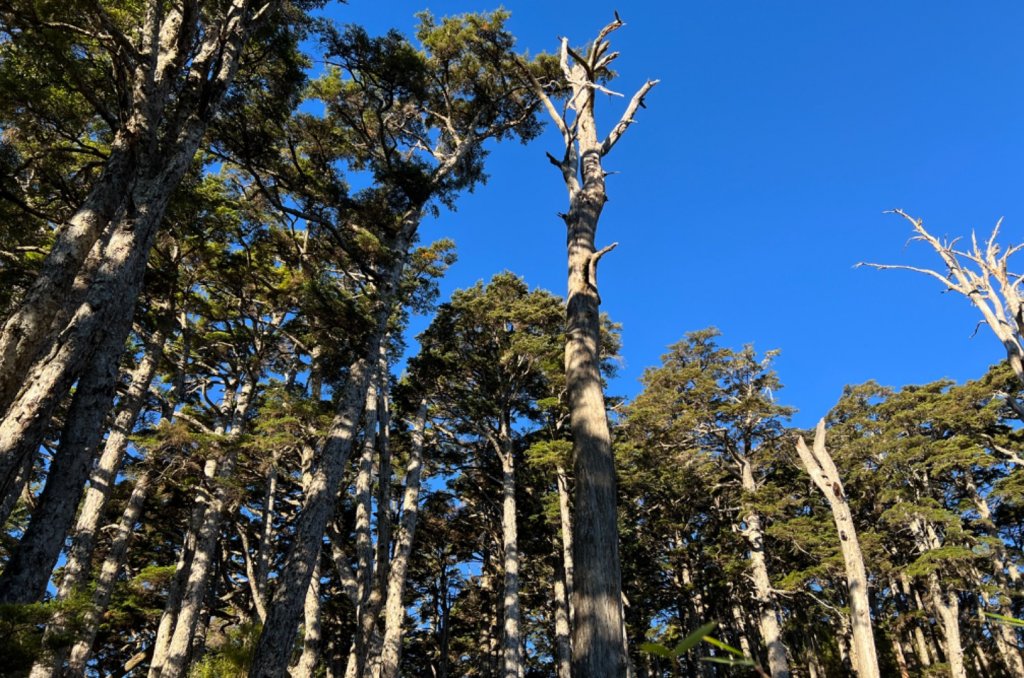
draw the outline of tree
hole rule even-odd
[[[565,370],[572,429],[576,484],[575,512],[589,519],[576,522],[573,542],[576,571],[573,594],[576,623],[573,642],[573,667],[579,675],[624,675],[627,664],[622,630],[621,581],[617,531],[615,472],[600,372],[600,302],[596,276],[599,259],[616,245],[595,249],[597,225],[607,196],[602,161],[629,127],[644,98],[657,81],[647,81],[633,97],[620,120],[603,139],[599,138],[595,117],[596,93],[609,91],[602,84],[611,74],[609,67],[619,52],[609,52],[608,36],[624,24],[617,18],[603,28],[583,55],[570,47],[566,38],[561,39],[557,73],[552,63],[543,60],[533,68],[523,67],[530,84],[562,136],[566,148],[560,160],[549,154],[550,161],[560,170],[569,194],[569,209],[563,217],[566,225],[569,269],[566,318]],[[560,112],[545,89],[551,76],[555,92],[566,99],[565,112]]]
[[[858,676],[877,678],[879,673],[872,626],[868,587],[869,583],[856,531],[839,472],[825,446],[825,423],[822,419],[817,426],[812,449],[807,446],[802,436],[798,437],[796,447],[802,463],[815,484],[829,502],[836,525],[847,575],[850,603],[850,612],[853,640],[853,664]]]
[[[529,292],[523,281],[508,273],[495,276],[486,287],[481,284],[454,294],[451,301],[441,307],[432,325],[419,338],[424,350],[416,360],[419,380],[431,385],[436,416],[449,422],[456,436],[472,435],[500,461],[502,506],[501,527],[504,578],[503,601],[503,675],[507,678],[520,677],[524,674],[520,568],[521,564],[516,496],[518,458],[523,451],[516,441],[515,426],[522,419],[537,419],[541,414],[536,402],[553,395],[548,375],[556,371],[562,347],[562,309],[557,297],[542,291]]]

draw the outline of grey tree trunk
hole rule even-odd
[[[132,373],[129,387],[103,448],[100,458],[90,477],[73,533],[74,537],[58,588],[56,600],[66,600],[88,581],[96,536],[105,506],[112,492],[132,430],[141,411],[166,336],[165,332],[158,330],[148,343],[146,352]],[[43,646],[54,650],[42,656],[33,667],[31,677],[36,678],[58,674],[60,667],[67,655],[67,646],[55,646],[55,639],[63,637],[67,634],[67,619],[58,612],[49,623],[44,633]],[[143,490],[148,490],[148,477],[142,476],[147,480],[142,485]]]
[[[374,620],[369,605],[373,578],[374,556],[370,522],[372,509],[372,476],[378,420],[377,412],[378,396],[375,381],[372,377],[367,389],[364,413],[365,422],[362,451],[358,466],[355,488],[356,509],[355,514],[355,546],[357,557],[356,580],[356,631],[353,636],[344,678],[356,678],[362,675],[362,669],[365,664],[368,639]],[[370,629],[365,628],[370,623]]]
[[[790,675],[785,646],[782,641],[782,635],[764,552],[764,538],[760,515],[754,510],[747,512],[744,518],[746,526],[742,532],[750,544],[750,562],[751,576],[754,586],[754,599],[757,605],[761,634],[768,651],[769,668],[772,678],[786,678]],[[751,494],[757,490],[750,461],[743,459],[741,463],[741,478],[743,489]]]
[[[319,663],[322,638],[320,592],[320,567],[318,558],[314,566],[310,584],[307,590],[304,606],[303,643],[303,649],[298,662],[290,671],[290,675],[294,678],[309,678],[315,675],[315,670]]]
[[[138,478],[123,514],[112,535],[111,544],[100,570],[90,604],[77,631],[77,640],[71,649],[66,676],[77,678],[84,676],[88,659],[104,613],[109,603],[116,581],[124,560],[134,527],[141,514],[144,503],[152,484],[153,478],[150,472],[146,472]],[[40,676],[51,676],[56,674],[44,671]],[[34,668],[32,678],[38,678]]]
[[[172,194],[193,161],[194,154],[235,75],[244,46],[257,21],[273,13],[274,3],[259,7],[247,0],[233,0],[217,26],[210,26],[199,36],[198,11],[190,21],[183,21],[183,10],[174,5],[164,17],[161,3],[153,3],[147,18],[147,63],[138,75],[127,132],[138,139],[138,152],[146,151],[133,167],[129,190],[112,181],[122,201],[107,227],[103,225],[103,209],[91,208],[91,216],[80,224],[64,230],[56,261],[43,269],[56,271],[61,280],[39,281],[54,286],[37,300],[31,292],[7,323],[0,337],[0,353],[7,361],[0,370],[0,392],[5,388],[2,380],[26,378],[19,392],[0,402],[0,482],[6,484],[12,470],[20,465],[20,455],[37,448],[54,410],[100,346],[118,342],[123,347],[153,240]],[[79,275],[80,263],[95,244],[102,244],[97,265],[87,276],[88,288],[81,303],[68,291]],[[178,85],[177,97],[195,108],[178,107],[170,122],[163,120],[170,95]],[[71,319],[49,334],[54,318],[63,315]],[[104,227],[109,237],[102,243],[92,242]],[[195,53],[187,53],[193,44],[197,43]],[[77,307],[66,307],[71,298]]]
[[[187,672],[189,659],[197,624],[204,605],[211,573],[214,566],[223,520],[231,501],[231,484],[225,481],[232,477],[239,449],[228,441],[226,453],[218,465],[217,478],[222,480],[211,487],[204,488],[202,494],[206,509],[196,539],[196,544],[180,605],[162,666],[152,678],[182,678]],[[235,410],[225,418],[232,423],[227,435],[229,439],[236,437],[244,431],[246,418],[256,396],[257,387],[252,377],[241,387]]]
[[[286,672],[314,563],[321,547],[327,524],[334,511],[334,503],[362,415],[366,391],[384,332],[378,330],[377,335],[371,339],[372,349],[350,367],[348,379],[339,402],[339,407],[321,454],[320,465],[314,470],[297,523],[294,541],[282,567],[277,589],[269,607],[267,619],[257,645],[250,673],[252,677],[278,678]]]
[[[852,630],[854,664],[858,675],[864,678],[880,678],[871,617],[867,574],[852,516],[838,471],[825,445],[825,422],[823,418],[818,422],[813,448],[808,448],[802,436],[797,439],[797,450],[802,463],[815,484],[829,502],[835,523],[846,570],[850,604],[850,619]]]
[[[89,475],[95,451],[102,436],[104,421],[109,410],[117,383],[119,359],[123,351],[124,335],[128,334],[131,316],[121,318],[123,327],[115,327],[106,335],[92,364],[79,382],[66,418],[58,450],[50,466],[47,481],[29,526],[0,577],[0,603],[28,603],[42,600],[51,574],[59,556]]]
[[[422,401],[416,416],[412,434],[412,447],[406,471],[405,487],[402,504],[402,511],[396,536],[396,543],[389,573],[384,616],[384,636],[379,663],[371,675],[375,678],[396,678],[398,674],[405,609],[403,602],[404,587],[417,524],[427,409],[427,403]]]
[[[955,590],[943,591],[938,575],[935,571],[929,573],[926,579],[927,590],[935,615],[941,626],[945,645],[946,660],[949,665],[952,678],[966,678],[966,669],[964,661],[964,651],[961,639],[959,624],[959,601]],[[910,529],[922,552],[938,549],[942,544],[931,525],[922,517],[916,517],[910,521]]]
[[[522,678],[524,672],[523,661],[523,647],[520,627],[521,619],[519,566],[520,562],[517,531],[515,467],[514,453],[509,422],[503,419],[499,434],[497,450],[502,468],[502,538],[504,579],[503,602],[503,668],[502,675],[506,678]]]
[[[566,589],[564,566],[560,558],[556,558],[556,564],[554,568],[553,587],[555,634],[555,662],[558,678],[571,678],[571,652],[569,612],[568,597]]]
[[[562,160],[548,156],[561,171],[569,196],[569,210],[563,217],[567,227],[568,283],[565,365],[574,455],[576,516],[588,516],[575,522],[573,604],[575,619],[573,642],[573,672],[580,676],[623,676],[628,668],[622,629],[620,565],[618,550],[615,471],[600,373],[600,303],[596,275],[598,260],[615,245],[597,251],[595,244],[598,221],[607,198],[602,160],[632,123],[633,116],[656,81],[648,81],[633,97],[620,121],[603,140],[598,137],[594,112],[595,93],[603,88],[598,77],[619,53],[608,53],[607,36],[623,24],[618,18],[600,31],[584,59],[568,48],[568,39],[562,38],[560,57],[562,74],[572,93],[563,115],[532,76],[529,83],[562,134],[565,150]],[[571,109],[573,116],[569,121],[565,117]]]
[[[574,564],[573,559],[573,535],[571,509],[571,498],[567,474],[560,464],[556,469],[556,483],[559,496],[559,506],[562,549],[562,556],[570,630],[576,621],[572,603],[573,595]]]

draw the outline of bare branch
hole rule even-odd
[[[607,155],[625,132],[627,128],[635,122],[633,118],[638,108],[644,107],[644,98],[653,87],[658,84],[659,80],[648,80],[634,95],[618,123],[614,127],[603,142],[601,148],[601,156]]]

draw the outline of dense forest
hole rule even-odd
[[[447,17],[421,13],[416,34],[378,33],[325,19],[323,0],[0,0],[0,675],[197,677],[595,676],[1024,677],[1024,469],[1024,296],[997,227],[988,239],[944,240],[903,210],[894,216],[933,257],[935,269],[892,263],[866,265],[923,274],[969,308],[1005,350],[975,379],[890,387],[873,381],[847,386],[813,431],[796,428],[774,362],[778,354],[696,326],[644,372],[640,393],[627,400],[607,387],[620,365],[622,327],[599,309],[598,262],[614,248],[597,231],[608,194],[606,162],[657,100],[657,80],[620,84],[612,42],[624,24],[616,13],[594,37],[560,38],[540,55],[518,50],[504,10]],[[421,238],[424,221],[446,219],[469,191],[486,191],[486,164],[511,144],[534,142],[546,128],[564,144],[540,150],[538,168],[565,187],[566,297],[538,288],[496,260],[492,277],[442,298],[441,281],[456,259],[456,242]],[[815,317],[802,317],[807,332],[842,332]]]

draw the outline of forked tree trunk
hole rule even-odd
[[[397,678],[399,668],[402,632],[405,614],[403,596],[410,555],[417,526],[427,408],[426,402],[422,400],[413,426],[410,456],[406,471],[405,487],[394,553],[389,572],[384,624],[385,629],[380,658],[375,671],[371,674],[376,678]]]
[[[802,437],[798,438],[796,447],[802,463],[815,484],[829,502],[838,534],[846,572],[850,604],[850,620],[852,631],[854,664],[858,676],[865,678],[880,678],[871,617],[867,574],[853,519],[838,470],[825,446],[825,422],[822,418],[817,426],[813,447],[809,448]]]

